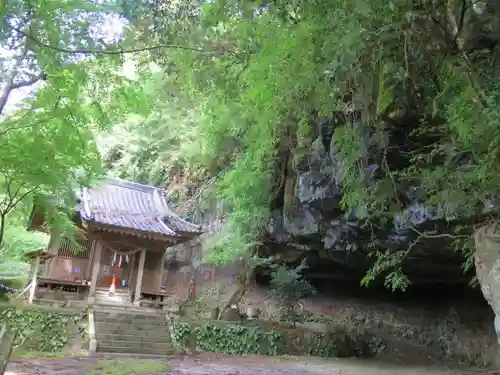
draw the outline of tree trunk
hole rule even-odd
[[[247,284],[241,284],[235,292],[234,292],[226,303],[221,310],[221,314],[227,309],[231,307],[233,305],[238,305],[241,301],[246,293],[248,289],[248,288]]]
[[[474,236],[475,246],[475,252],[474,256],[475,260],[476,275],[484,297],[491,307],[495,315],[494,323],[495,331],[500,344],[500,226],[497,222],[482,227],[476,231]]]
[[[6,215],[5,213],[1,213],[0,216],[0,249],[2,248],[4,236],[5,228]]]
[[[245,295],[249,288],[249,284],[252,279],[254,273],[255,267],[247,265],[245,265],[245,269],[243,271],[243,275],[239,280],[240,284],[238,288],[231,296],[225,305],[221,308],[219,318],[221,318],[225,311],[233,305],[238,305],[241,301]]]

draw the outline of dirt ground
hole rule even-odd
[[[333,360],[323,360],[316,358],[281,357],[277,358],[263,357],[232,357],[224,355],[209,354],[195,356],[175,357],[166,360],[169,370],[165,372],[139,373],[134,371],[129,374],[124,372],[116,373],[118,375],[259,375],[398,375],[465,375],[482,374],[479,371],[447,368],[442,366],[421,366],[395,365],[379,362],[341,359]],[[101,357],[79,357],[52,359],[17,358],[10,361],[5,375],[70,375],[79,374],[83,375],[100,373],[111,374],[105,371],[100,372],[95,370],[100,362],[112,359],[120,361],[120,357]]]

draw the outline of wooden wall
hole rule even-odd
[[[147,291],[156,291],[160,290],[161,282],[161,265],[163,257],[163,252],[147,252],[146,255],[144,270],[142,284],[142,290],[147,293]],[[137,253],[136,258],[139,258],[139,253]]]
[[[92,272],[92,252],[91,241],[85,239],[81,239],[77,241],[82,249],[75,248],[68,239],[58,240],[56,236],[52,236],[51,243],[48,250],[57,255],[46,262],[44,277],[57,280],[90,280]],[[145,262],[142,284],[142,290],[147,291],[157,291],[161,289],[162,275],[162,266],[163,252],[147,252]],[[128,262],[124,259],[119,269],[118,267],[116,276],[121,286],[121,280],[127,280],[128,287],[135,288],[140,253],[136,252],[134,256],[128,256]],[[97,283],[100,286],[109,286],[111,282],[113,269],[112,266],[113,252],[103,246],[101,255],[100,266]],[[129,271],[130,267],[133,269]]]
[[[90,256],[91,252],[90,241],[83,239],[77,241],[79,246],[74,246],[67,238],[63,238],[58,244],[57,255],[46,263],[44,277],[59,280],[81,280],[85,279],[90,267]]]

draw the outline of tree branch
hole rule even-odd
[[[12,27],[12,29],[24,36],[39,46],[45,48],[53,50],[58,52],[72,54],[82,54],[105,55],[113,55],[135,53],[168,48],[179,49],[202,53],[209,52],[204,50],[190,47],[182,46],[174,44],[163,44],[139,48],[125,49],[106,50],[92,49],[70,49],[46,44],[35,37],[29,34],[24,31],[17,28]]]
[[[12,182],[12,178],[5,173],[4,174],[4,179],[3,184],[5,187],[5,191],[4,191],[2,200],[0,202],[0,214],[4,215],[8,212],[8,208],[10,205],[12,201],[12,196],[10,188]]]
[[[40,74],[30,77],[30,79],[16,83],[11,84],[11,91],[17,89],[24,87],[30,86],[36,83],[41,80],[45,80],[46,78],[46,74],[44,73],[40,73]]]
[[[1,137],[12,131],[31,128],[44,122],[45,121],[49,121],[54,117],[46,117],[48,118],[43,118],[35,122],[32,122],[28,124],[15,126],[7,127],[0,131],[0,137]],[[27,116],[33,113],[33,107],[29,108],[31,109],[26,109],[24,113],[19,117],[14,119],[14,115],[8,119],[3,121],[2,124],[6,123],[10,121],[15,123],[19,123],[22,120]],[[55,109],[56,109],[60,99],[61,98],[59,98],[56,103]]]
[[[2,247],[3,243],[4,234],[5,230],[5,223],[6,215],[2,213],[0,213],[0,248]]]
[[[455,240],[460,238],[464,238],[471,237],[468,235],[455,235],[447,233],[436,234],[432,233],[425,233],[418,231],[415,227],[411,226],[410,225],[410,229],[420,236],[419,237],[432,239],[441,238],[449,238]]]
[[[18,199],[14,199],[12,203],[10,208],[11,210],[17,206],[17,204],[18,204],[29,195],[35,192],[39,187],[39,185],[37,185],[33,187],[29,189],[28,189],[23,193],[16,198]],[[16,193],[16,194],[19,193],[19,189]]]
[[[34,192],[40,186],[36,185],[35,187],[28,189],[23,193],[19,195],[22,188],[22,186],[17,189],[13,194],[11,194],[10,187],[11,180],[6,186],[6,195],[3,201],[2,205],[6,204],[0,211],[0,248],[2,247],[6,223],[7,217],[10,212],[24,199],[30,194]]]
[[[16,126],[7,128],[1,131],[0,133],[0,137],[5,135],[6,134],[11,131],[23,129],[30,128],[34,125],[33,124],[29,124],[29,125]]]
[[[27,40],[26,38],[23,49],[19,55],[14,61],[14,65],[10,74],[7,78],[5,87],[3,91],[0,95],[0,115],[2,114],[11,93],[15,88],[14,81],[18,74],[21,65],[28,52],[27,44]]]

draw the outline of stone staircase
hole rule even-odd
[[[130,312],[95,309],[94,316],[97,345],[96,349],[97,353],[116,353],[142,355],[166,356],[174,354],[174,347],[171,341],[168,326],[164,315]]]

